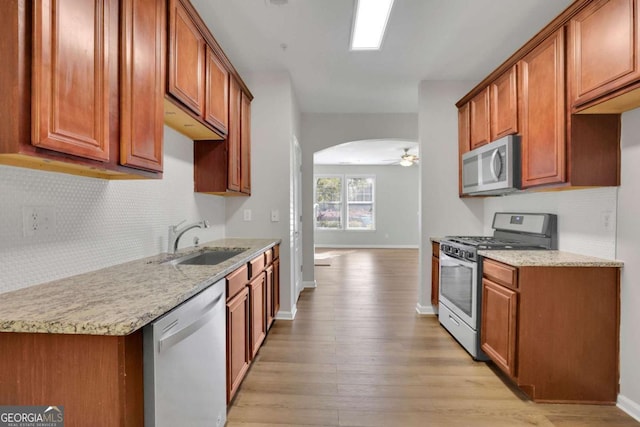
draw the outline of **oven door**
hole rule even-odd
[[[477,311],[478,291],[478,263],[471,262],[451,257],[440,251],[440,277],[439,302],[443,304],[469,326],[475,332],[478,328],[478,315]]]

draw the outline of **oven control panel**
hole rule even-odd
[[[476,261],[477,257],[475,250],[471,249],[464,248],[457,245],[444,242],[441,242],[440,247],[441,251],[446,254],[455,258],[472,261]]]

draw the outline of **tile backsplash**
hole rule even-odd
[[[208,219],[212,227],[206,230],[196,229],[188,232],[181,240],[181,247],[193,245],[193,237],[198,236],[201,242],[225,237],[225,201],[222,197],[194,194],[193,189],[193,142],[165,126],[164,180],[111,181],[4,166],[0,166],[0,292],[6,292],[156,254],[167,250],[168,226],[184,220],[193,221]],[[52,207],[55,213],[54,228],[50,234],[25,237],[23,233],[23,209],[25,207]]]
[[[531,193],[522,193],[501,197],[487,198],[484,203],[485,233],[490,235],[494,212],[542,212],[558,214],[558,242],[560,250],[609,259],[616,259],[616,223],[618,187],[604,187],[590,189]]]

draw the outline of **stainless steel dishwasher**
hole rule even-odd
[[[226,372],[225,281],[221,280],[143,328],[144,350],[144,405],[145,427],[205,427],[222,427],[226,421]]]

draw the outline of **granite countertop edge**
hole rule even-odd
[[[164,253],[61,279],[2,294],[0,301],[0,332],[73,334],[119,336],[129,335],[155,320],[226,276],[261,253],[280,243],[282,239],[246,239],[226,238],[204,243],[198,247],[185,248],[174,254]],[[182,265],[173,265],[168,262],[212,247],[221,248],[242,248],[246,250],[224,262],[212,266]]]
[[[624,267],[624,262],[617,260],[612,260],[600,258],[568,252],[555,250],[479,250],[478,255],[516,267],[528,267],[532,266],[545,267]]]

